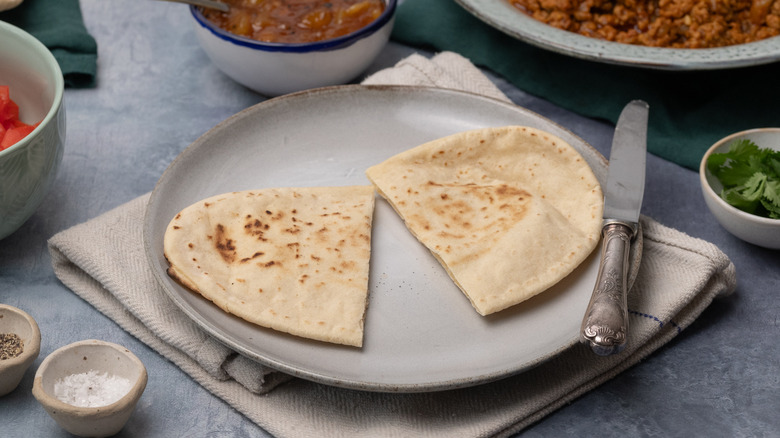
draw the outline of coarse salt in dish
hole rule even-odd
[[[57,398],[67,404],[80,407],[97,407],[109,405],[117,401],[130,391],[132,384],[128,379],[116,376],[112,376],[107,373],[99,373],[93,369],[87,372],[68,375],[54,383],[54,393]]]
[[[59,348],[47,356],[39,366],[33,382],[32,393],[48,414],[64,429],[74,435],[95,437],[116,435],[129,420],[146,386],[148,378],[145,366],[133,353],[123,346],[109,342],[94,339],[76,342]]]

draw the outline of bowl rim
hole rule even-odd
[[[203,16],[198,6],[190,5],[190,11],[197,24],[218,38],[237,45],[260,51],[269,52],[300,53],[334,50],[349,46],[357,41],[373,34],[390,22],[394,15],[398,0],[385,0],[386,7],[382,14],[375,20],[367,25],[351,33],[335,38],[305,43],[285,43],[263,42],[231,33],[217,26]]]
[[[46,63],[53,68],[55,80],[55,93],[53,101],[45,116],[30,134],[4,150],[0,150],[0,158],[6,155],[10,155],[16,151],[24,148],[31,143],[33,138],[47,126],[56,116],[62,104],[64,93],[64,79],[62,71],[57,60],[48,48],[39,40],[24,30],[7,22],[0,20],[0,32],[9,32],[26,41],[33,46],[38,48],[40,54],[49,62]]]
[[[125,347],[111,342],[94,339],[87,339],[63,346],[53,351],[42,361],[35,374],[32,391],[36,399],[41,403],[51,407],[56,410],[71,415],[83,416],[88,415],[108,416],[129,406],[134,406],[147,384],[148,374],[144,365],[137,356]],[[47,371],[50,364],[60,356],[71,349],[82,346],[99,346],[111,348],[128,357],[141,371],[138,377],[126,394],[112,404],[92,407],[85,407],[72,405],[59,400],[55,395],[51,394],[43,389],[43,374]]]
[[[736,139],[753,133],[766,132],[775,133],[780,137],[780,127],[766,127],[762,128],[753,128],[733,133],[717,141],[711,146],[710,146],[701,159],[699,167],[699,175],[701,186],[714,201],[728,212],[743,219],[755,222],[759,224],[770,226],[780,226],[780,219],[769,218],[760,216],[743,211],[727,203],[711,186],[707,178],[709,172],[707,168],[707,161],[710,155],[720,148],[730,143]]]
[[[40,352],[40,348],[41,336],[39,326],[33,317],[23,310],[13,306],[5,304],[0,304],[0,309],[9,311],[16,314],[26,320],[33,332],[32,341],[33,339],[32,345],[25,345],[21,354],[15,357],[0,361],[0,370],[9,369],[35,359],[37,358]]]

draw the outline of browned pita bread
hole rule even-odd
[[[170,222],[164,237],[164,253],[170,264],[169,274],[185,286],[212,301],[223,310],[255,324],[306,338],[354,346],[362,346],[364,313],[367,305],[371,226],[374,202],[374,191],[372,186],[345,187],[279,188],[228,193],[205,199],[184,209]]]
[[[487,315],[519,303],[547,289],[571,273],[596,248],[600,235],[603,198],[599,183],[589,166],[576,150],[556,136],[533,128],[512,126],[468,131],[432,141],[397,155],[367,170],[367,175],[379,192],[396,210],[412,233],[434,254],[480,314]]]

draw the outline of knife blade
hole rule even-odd
[[[601,257],[595,287],[581,326],[581,342],[589,344],[596,354],[604,356],[621,352],[625,346],[628,334],[627,275],[631,241],[636,235],[644,191],[646,160],[646,144],[649,107],[645,101],[633,100],[627,104],[620,114],[615,130],[610,154],[607,180],[604,190],[604,202]]]

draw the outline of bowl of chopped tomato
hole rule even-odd
[[[713,144],[703,157],[699,169],[702,190],[706,204],[712,213],[724,228],[737,237],[747,242],[770,249],[780,249],[780,127],[770,127],[753,129],[734,133]]]
[[[27,32],[13,25],[0,21],[0,105],[0,239],[5,238],[19,228],[37,209],[52,186],[63,155],[65,135],[65,111],[63,105],[64,81],[59,65],[50,51],[39,41]]]
[[[388,42],[393,25],[397,0],[298,0],[294,2],[283,2],[272,0],[221,0],[231,6],[228,12],[192,6],[190,10],[195,23],[195,29],[200,45],[217,68],[237,82],[263,95],[276,96],[302,90],[347,83],[355,79],[368,68]]]

